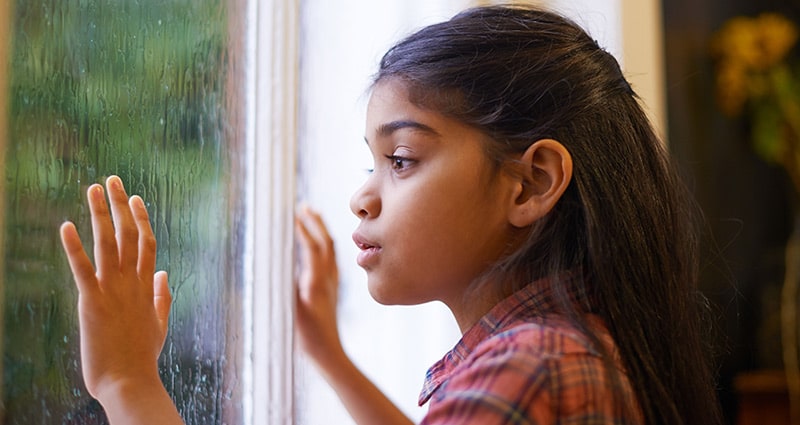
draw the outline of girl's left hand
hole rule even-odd
[[[296,324],[301,345],[306,354],[325,372],[340,366],[340,362],[344,357],[337,324],[338,272],[333,242],[319,214],[304,206],[298,212],[296,220],[296,231],[301,249],[302,267],[298,280],[296,296]]]
[[[313,361],[323,376],[335,391],[357,424],[394,424],[411,425],[411,421],[354,365],[343,349],[338,330],[337,309],[339,278],[333,242],[320,215],[305,206],[297,214],[296,229],[303,261],[297,285],[296,304],[296,325],[298,337],[305,352]]]
[[[165,341],[171,300],[165,272],[155,273],[156,243],[142,199],[137,196],[129,198],[119,177],[111,176],[106,181],[110,203],[111,215],[101,185],[94,184],[88,190],[88,201],[91,213],[96,269],[85,252],[75,227],[70,221],[61,225],[61,238],[79,293],[79,311],[81,354],[84,380],[89,393],[105,405],[104,401],[115,402],[120,395],[151,391],[154,385],[163,388],[158,373],[157,359]]]

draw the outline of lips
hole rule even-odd
[[[353,235],[353,240],[358,248],[362,251],[357,255],[357,264],[361,267],[365,269],[375,265],[381,250],[381,247],[356,232]]]

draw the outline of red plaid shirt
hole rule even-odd
[[[420,406],[430,400],[429,411],[421,424],[482,424],[640,424],[643,419],[637,400],[622,367],[617,366],[620,386],[613,387],[606,370],[606,364],[587,338],[561,316],[552,313],[554,305],[548,282],[544,280],[529,285],[498,304],[465,334],[453,350],[429,369],[419,400]],[[589,323],[609,351],[614,353],[614,344],[602,321],[596,316],[588,315]]]

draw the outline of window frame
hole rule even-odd
[[[293,332],[294,280],[293,275],[294,255],[293,224],[296,184],[296,172],[299,40],[299,0],[248,0],[247,7],[245,91],[246,113],[246,161],[245,194],[247,209],[245,216],[246,228],[244,260],[245,299],[243,328],[245,357],[242,377],[244,422],[248,424],[290,424],[294,422],[294,339]]]

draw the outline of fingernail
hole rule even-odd
[[[135,195],[131,197],[131,201],[133,204],[135,208],[142,210],[145,212],[147,212],[146,208],[143,201],[139,196]]]
[[[111,189],[118,191],[124,190],[122,186],[121,180],[116,176],[112,176],[108,178],[108,183]]]
[[[99,185],[94,185],[91,189],[91,196],[96,200],[104,200],[103,188]]]

